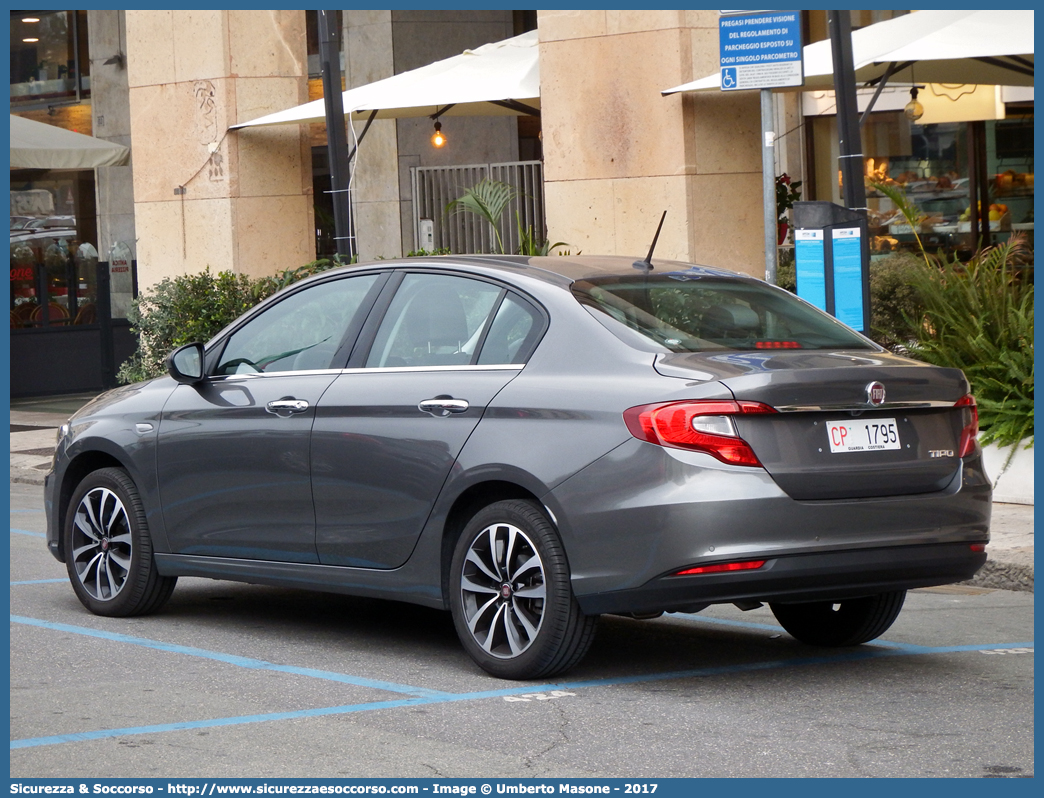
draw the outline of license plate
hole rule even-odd
[[[831,453],[888,450],[901,449],[895,418],[882,419],[833,421],[826,423]]]

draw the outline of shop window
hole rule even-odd
[[[919,251],[917,237],[928,250],[968,255],[980,245],[996,243],[1021,230],[1033,245],[1033,115],[997,121],[919,125],[897,112],[874,113],[861,129],[872,257],[884,257],[896,251]],[[810,199],[824,200],[842,204],[838,160],[837,127],[834,115],[812,118],[813,159]],[[900,191],[915,208],[919,220],[916,232],[879,185]],[[977,186],[986,186],[988,203],[972,200]],[[976,229],[980,230],[978,240],[972,240]]]
[[[10,11],[10,100],[12,108],[78,102],[90,96],[90,61],[87,39],[87,11]]]
[[[995,226],[1001,228],[1001,233],[1022,231],[1028,238],[1032,248],[1034,213],[1034,127],[1032,114],[1024,114],[997,121],[989,121],[985,123],[986,172],[989,182],[991,228]]]
[[[53,327],[95,323],[97,298],[96,265],[98,261],[96,217],[94,201],[94,176],[91,170],[51,172],[43,170],[11,170],[11,231],[10,306],[12,328]]]

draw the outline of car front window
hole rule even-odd
[[[572,289],[575,297],[621,338],[633,346],[636,334],[653,348],[680,353],[718,350],[851,349],[866,350],[875,348],[870,342],[829,316],[786,293],[761,283],[740,278],[732,279],[688,272],[643,274],[594,278],[575,282]]]
[[[379,275],[362,275],[318,283],[291,295],[263,311],[240,328],[229,339],[216,370],[216,375],[329,369],[349,327]]]

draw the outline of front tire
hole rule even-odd
[[[536,679],[559,673],[577,664],[591,646],[598,616],[584,616],[571,591],[568,563],[558,534],[540,506],[524,499],[495,502],[478,512],[467,525],[457,543],[451,566],[450,603],[455,627],[464,648],[480,667],[495,676],[511,679]]]
[[[859,645],[879,637],[894,623],[902,608],[907,593],[903,590],[835,602],[817,602],[794,604],[770,603],[770,607],[780,625],[797,640],[810,645],[836,647]]]
[[[74,590],[81,603],[94,614],[115,617],[142,615],[157,611],[170,598],[178,577],[164,577],[157,572],[153,558],[152,543],[144,510],[134,482],[122,468],[106,468],[90,473],[76,488],[66,514],[64,544],[67,571]]]

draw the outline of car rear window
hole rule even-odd
[[[877,348],[869,341],[831,317],[784,291],[756,281],[682,272],[659,274],[618,275],[575,281],[572,288],[575,297],[621,338],[632,345],[653,344],[654,351],[660,348],[677,353],[717,350],[852,349],[865,350]]]

